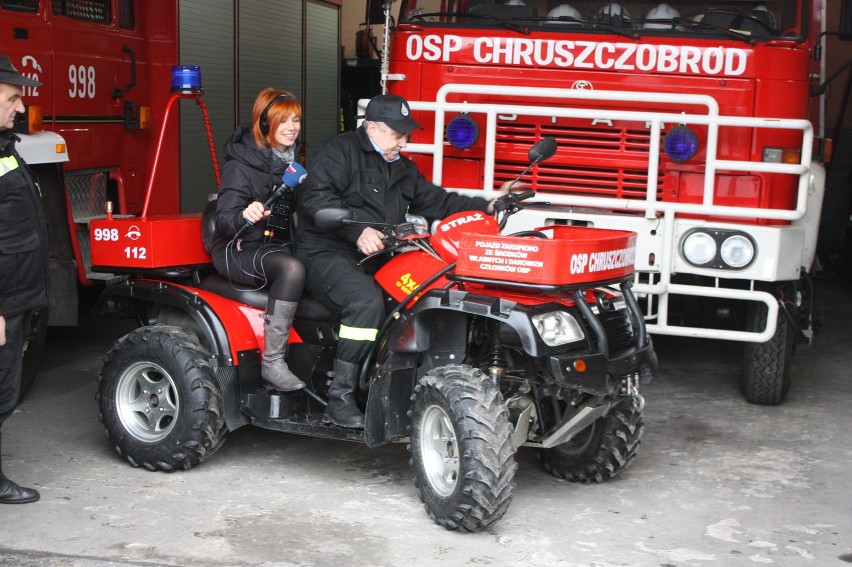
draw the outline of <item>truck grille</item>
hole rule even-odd
[[[500,121],[497,128],[496,141],[498,145],[497,156],[507,155],[509,151],[500,151],[499,144],[506,144],[506,150],[521,144],[530,146],[545,136],[554,136],[559,148],[555,157],[536,166],[533,172],[524,179],[536,192],[585,195],[629,199],[645,199],[648,180],[647,167],[651,133],[646,129],[633,129],[625,127],[592,127],[526,124]],[[505,182],[513,179],[526,167],[527,163],[498,159],[495,164],[495,188]],[[662,196],[663,176],[658,173],[655,185],[658,199]]]

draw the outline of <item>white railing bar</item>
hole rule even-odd
[[[491,85],[450,83],[443,86],[437,92],[436,101],[445,102],[448,94],[476,94],[514,96],[544,98],[605,100],[612,101],[677,104],[679,105],[690,104],[705,106],[711,115],[717,115],[719,111],[718,102],[709,95],[656,93],[625,91],[593,90],[536,87],[522,87]]]
[[[693,204],[656,201],[653,210],[659,213],[671,212],[686,214],[705,214],[709,216],[720,216],[734,218],[753,218],[771,220],[798,220],[804,216],[804,206],[797,210],[730,207],[722,205],[707,206],[697,203]],[[615,212],[646,212],[647,201],[598,197],[590,197],[539,192],[536,199],[526,201],[526,205],[534,205],[538,202],[569,207],[592,208]],[[444,187],[448,190],[471,196],[484,196],[483,190],[451,187]]]

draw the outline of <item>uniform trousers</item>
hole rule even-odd
[[[376,340],[378,329],[384,318],[385,312],[382,293],[369,270],[357,264],[361,257],[346,252],[324,251],[301,258],[307,269],[306,290],[314,297],[341,312],[341,323],[336,359],[355,364],[361,364]]]
[[[22,313],[5,317],[6,326],[5,330],[6,336],[6,343],[0,347],[0,426],[11,414],[18,403],[21,385],[22,353],[24,338],[24,320],[27,313]]]

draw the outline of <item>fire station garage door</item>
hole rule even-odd
[[[339,108],[339,7],[319,0],[242,0],[238,1],[180,0],[179,10],[180,64],[200,66],[217,152],[221,161],[221,147],[238,123],[250,121],[253,102],[260,90],[270,86],[294,92],[302,103],[304,111],[302,137],[308,153],[321,142],[337,133]],[[181,152],[182,212],[198,212],[203,208],[209,194],[217,189],[212,171],[207,142],[196,105],[181,104]]]
[[[304,102],[306,112],[309,116],[305,125],[308,156],[317,145],[338,132],[340,119],[339,71],[340,67],[340,7],[309,0],[306,7],[307,33],[305,40],[306,51],[305,56],[306,86]]]

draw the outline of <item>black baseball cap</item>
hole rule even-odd
[[[31,79],[20,74],[14,66],[13,66],[9,57],[0,55],[0,83],[4,83],[30,87],[41,86],[41,82]]]
[[[408,102],[403,98],[396,95],[385,94],[373,97],[368,104],[366,110],[365,119],[370,121],[381,122],[386,124],[395,131],[401,134],[406,134],[415,129],[422,128],[419,124],[411,118],[411,111]]]

